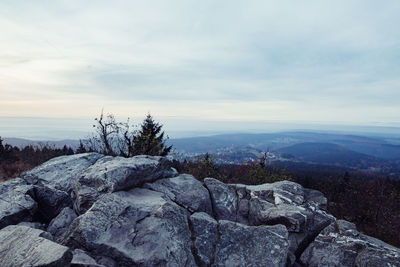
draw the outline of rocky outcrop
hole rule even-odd
[[[84,174],[88,167],[96,163],[97,160],[104,157],[103,155],[95,153],[86,153],[84,154],[80,154],[69,156],[63,156],[52,159],[28,172],[21,175],[21,178],[28,182],[29,184],[42,185],[66,192],[71,193],[73,189],[73,186],[78,178]]]
[[[350,266],[400,266],[400,250],[374,238],[361,234],[356,230],[356,226],[352,223],[341,220],[337,220],[324,229],[311,244],[306,250],[301,257],[301,263],[307,266],[341,266],[345,267]]]
[[[338,220],[326,212],[327,200],[320,192],[304,188],[296,183],[285,181],[254,186],[235,184],[225,184],[213,178],[206,178],[203,183],[187,173],[178,175],[167,158],[160,157],[140,156],[131,158],[107,157],[93,153],[56,158],[24,174],[19,178],[0,184],[0,266],[206,266],[400,266],[400,250],[378,240],[359,233],[353,224]]]
[[[161,178],[175,177],[177,174],[176,170],[170,167],[171,162],[165,158],[161,157],[143,156],[137,156],[130,158],[115,157],[108,156],[100,159],[93,165],[86,169],[85,173],[79,177],[74,185],[74,191],[76,198],[74,205],[75,211],[80,215],[90,208],[100,195],[129,189],[140,186],[147,182],[153,182]]]
[[[68,266],[72,259],[72,253],[69,248],[58,244],[48,239],[52,236],[44,231],[23,226],[8,226],[0,231],[0,266],[36,266],[40,267],[49,266]]]
[[[13,224],[17,224],[23,221],[31,221],[33,217],[37,210],[38,205],[32,198],[30,195],[34,187],[25,183],[26,182],[18,178],[13,180],[1,183],[0,186],[0,229],[6,226]]]

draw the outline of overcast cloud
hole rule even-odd
[[[370,0],[300,1],[190,1],[186,0],[176,1],[5,1],[0,2],[0,116],[61,117],[94,117],[103,108],[120,116],[140,116],[149,111],[159,117],[181,117],[187,119],[243,121],[318,121],[364,125],[381,124],[391,126],[399,125],[400,101],[400,4],[398,0],[374,1]]]

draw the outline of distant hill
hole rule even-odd
[[[57,148],[61,148],[65,145],[66,145],[74,149],[78,148],[79,146],[79,140],[69,140],[49,141],[45,141],[31,140],[19,138],[3,138],[5,144],[8,144],[12,146],[16,146],[21,148],[27,146],[31,145],[35,146],[39,146],[47,144],[47,145],[54,146]]]
[[[283,132],[279,133],[250,134],[246,133],[217,135],[213,136],[175,139],[168,140],[170,142],[178,152],[189,153],[213,153],[223,149],[239,149],[247,147],[251,147],[263,151],[271,151],[278,150],[282,148],[297,144],[306,143],[326,143],[335,144],[353,151],[366,155],[389,160],[400,160],[400,145],[388,141],[381,137],[370,137],[353,135],[309,132]],[[399,139],[393,140],[399,142]]]
[[[301,161],[310,162],[321,164],[326,164],[335,165],[356,167],[361,168],[364,166],[371,166],[375,163],[384,161],[375,157],[350,150],[343,146],[335,144],[329,143],[318,143],[309,142],[305,143],[302,143],[279,149],[278,152],[282,153],[282,155],[293,159],[293,158],[297,159]]]

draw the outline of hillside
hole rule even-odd
[[[339,145],[328,143],[301,143],[295,145],[279,149],[278,152],[282,153],[283,156],[301,161],[317,163],[322,164],[337,165],[341,166],[358,167],[360,168],[368,166],[374,166],[378,162],[384,161],[375,157],[353,151]]]

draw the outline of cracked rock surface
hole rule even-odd
[[[336,219],[326,212],[327,200],[320,192],[304,188],[296,183],[285,181],[254,186],[235,184],[225,184],[213,178],[206,178],[203,183],[187,173],[178,175],[168,159],[163,157],[139,156],[127,159],[118,157],[107,157],[94,153],[72,155],[53,159],[13,180],[0,183],[0,266],[102,266],[106,267],[129,266],[400,266],[400,250],[374,238],[359,233],[352,223]]]

